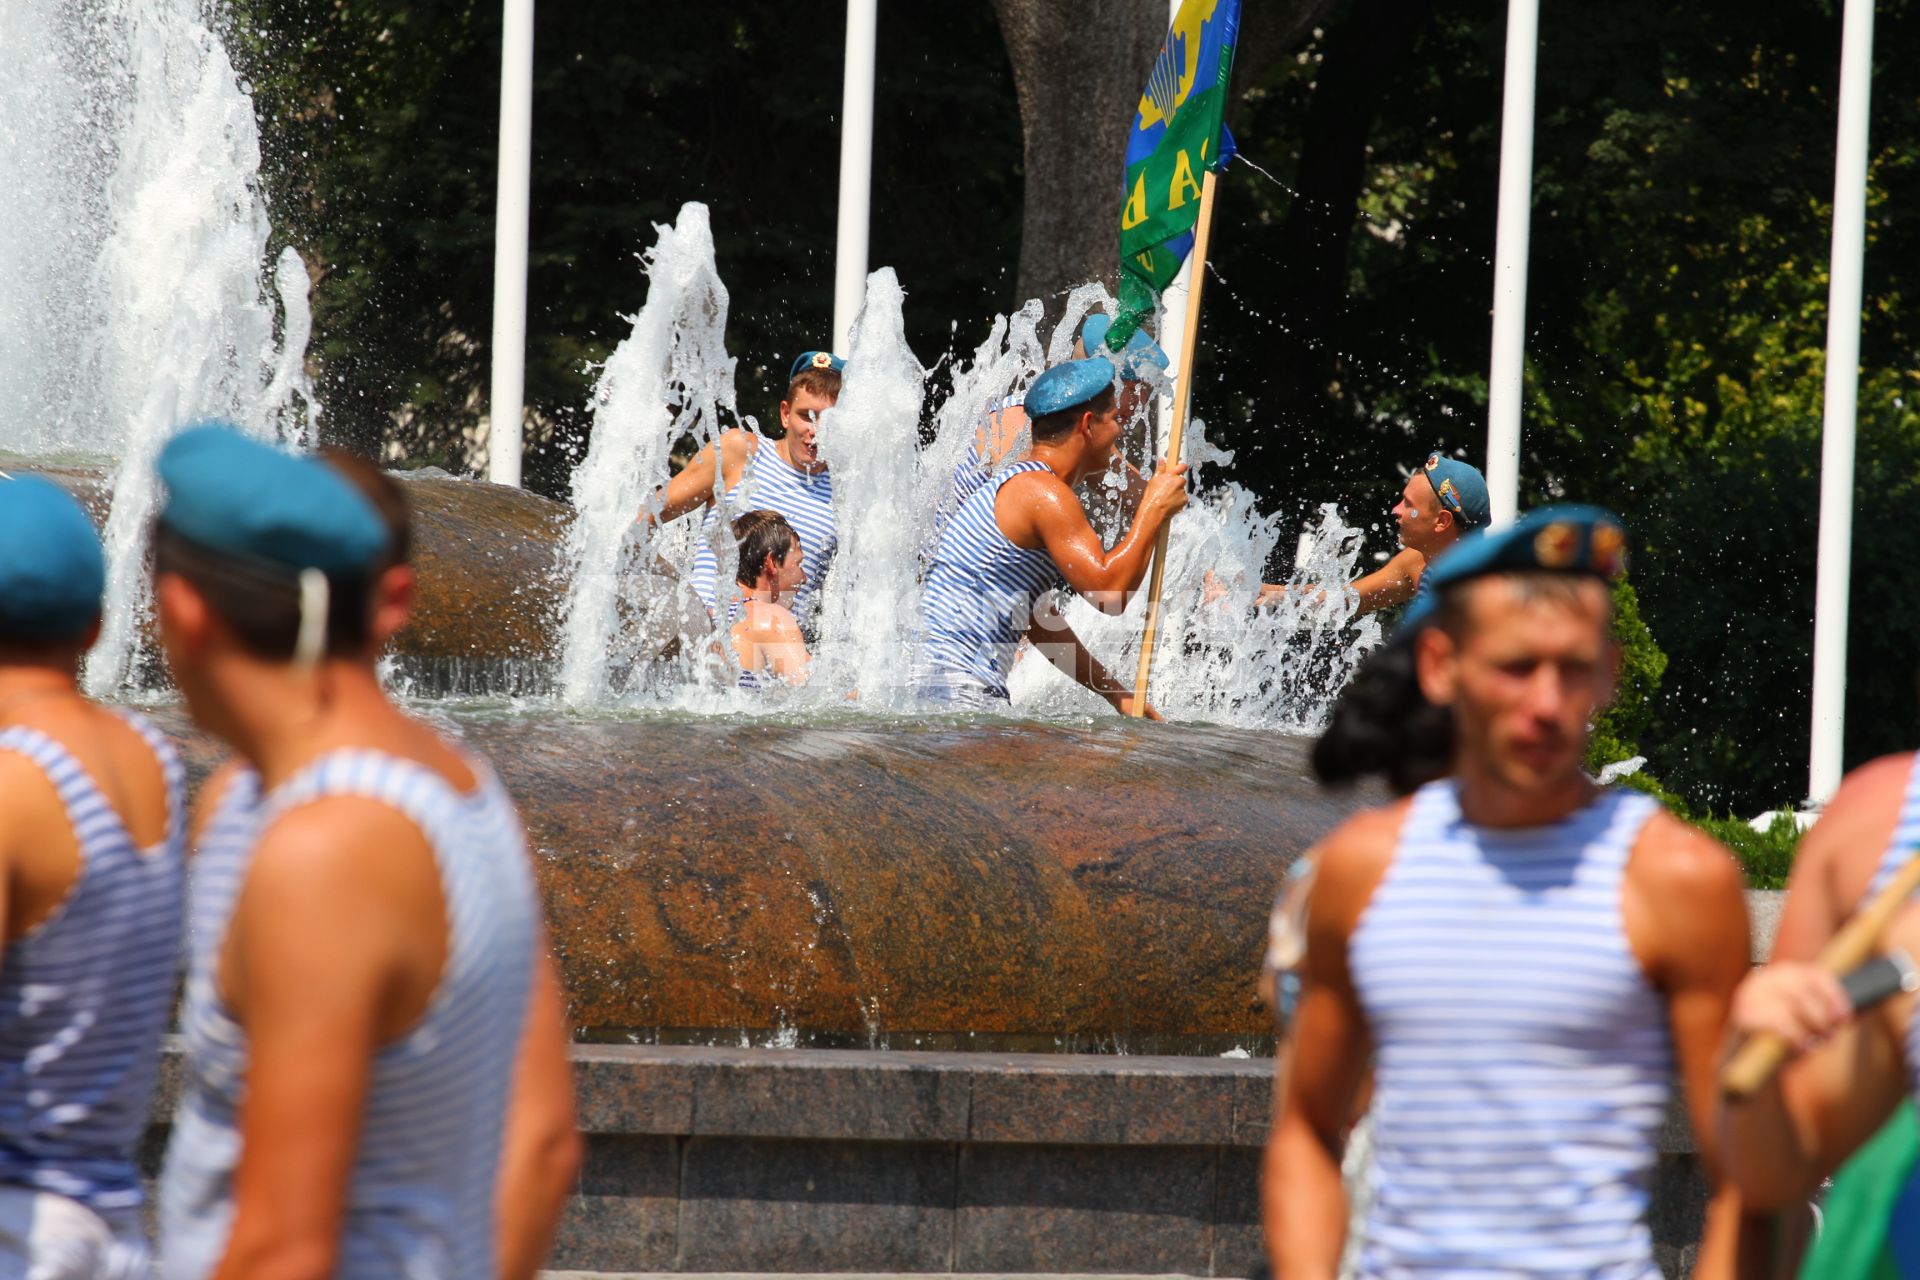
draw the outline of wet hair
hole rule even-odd
[[[783,399],[790,404],[803,391],[834,401],[839,397],[843,382],[843,371],[830,368],[819,368],[810,366],[802,369],[790,382]]]
[[[212,549],[181,534],[159,519],[152,526],[153,570],[154,578],[173,573],[191,583],[251,655],[270,661],[290,661],[293,655],[300,626],[299,572],[275,562]],[[325,655],[348,656],[362,651],[369,641],[372,616],[372,583],[385,562],[356,575],[328,574],[329,600]]]
[[[1037,441],[1050,442],[1062,438],[1070,431],[1083,415],[1090,412],[1097,416],[1113,411],[1116,402],[1115,391],[1109,386],[1092,399],[1047,415],[1031,418],[1032,438]]]
[[[1402,635],[1368,655],[1335,703],[1330,722],[1313,747],[1310,760],[1316,775],[1325,786],[1348,785],[1368,776],[1381,776],[1396,795],[1405,795],[1451,772],[1455,736],[1451,710],[1430,703],[1419,688],[1412,635]]]
[[[318,452],[318,457],[337,471],[365,497],[388,530],[389,550],[378,566],[379,570],[408,563],[411,555],[412,526],[409,500],[402,486],[371,458],[336,446],[324,446]]]
[[[799,540],[797,534],[785,517],[776,512],[764,509],[751,511],[734,520],[731,527],[738,547],[738,567],[736,571],[736,582],[741,585],[752,586],[756,584],[769,556],[783,563]]]

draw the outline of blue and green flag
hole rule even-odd
[[[1106,340],[1110,348],[1120,351],[1142,321],[1151,316],[1161,292],[1174,281],[1193,246],[1200,205],[1201,174],[1224,166],[1233,149],[1224,121],[1241,0],[1184,0],[1172,23],[1142,95],[1126,154],[1125,196],[1120,231],[1121,270],[1119,312]]]
[[[1920,1275],[1920,1124],[1911,1103],[1905,1101],[1892,1119],[1840,1169],[1822,1203],[1823,1226],[1798,1273],[1800,1280],[1916,1280]]]

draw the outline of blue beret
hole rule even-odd
[[[844,370],[846,362],[843,358],[826,351],[807,351],[801,353],[795,360],[790,370],[789,381],[799,376],[802,371],[809,368],[828,369],[838,372]]]
[[[1475,531],[1436,559],[1421,584],[1436,591],[1457,582],[1488,574],[1547,570],[1614,580],[1624,572],[1627,558],[1627,534],[1617,517],[1597,506],[1566,504],[1535,509],[1504,529]]]
[[[1093,356],[1056,365],[1040,374],[1025,395],[1024,407],[1030,418],[1046,416],[1090,402],[1112,385],[1115,377],[1115,365],[1104,356]]]
[[[1468,530],[1488,525],[1491,517],[1489,495],[1484,477],[1478,469],[1435,451],[1428,456],[1422,468],[1443,506],[1454,513]]]
[[[188,428],[171,439],[161,451],[156,468],[168,491],[160,518],[178,534],[215,551],[272,562],[293,570],[316,568],[332,576],[364,573],[389,546],[387,527],[364,496],[335,470],[314,458],[295,456],[243,436],[229,425],[207,424]]]
[[[49,642],[73,639],[99,616],[105,585],[105,562],[98,534],[79,504],[60,486],[39,476],[19,476],[0,481],[0,630],[14,638]]]
[[[1123,380],[1137,382],[1150,381],[1167,369],[1170,361],[1164,350],[1141,327],[1134,330],[1122,353],[1117,353],[1120,376]],[[1088,355],[1105,354],[1112,358],[1117,354],[1101,350],[1111,328],[1113,318],[1103,313],[1094,313],[1087,316],[1080,330],[1082,346]]]

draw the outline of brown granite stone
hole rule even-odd
[[[998,1273],[1101,1272],[1202,1275],[1209,1272],[1215,1174],[1213,1152],[1200,1148],[970,1146],[961,1152],[953,1271]]]
[[[886,1143],[816,1143],[696,1138],[687,1143],[682,1185],[678,1269],[686,1271],[950,1271],[952,1250],[955,1162],[952,1147],[941,1144]]]

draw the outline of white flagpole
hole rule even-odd
[[[1539,0],[1509,0],[1497,218],[1486,475],[1489,489],[1492,526],[1505,526],[1517,516],[1525,343],[1525,308],[1529,247]]]
[[[862,303],[868,270],[874,93],[878,0],[848,0],[845,60],[843,82],[842,142],[836,248],[834,310],[831,338],[833,350],[844,353],[849,348],[854,320]]]
[[[1832,797],[1842,778],[1852,512],[1854,495],[1857,390],[1861,319],[1873,21],[1873,0],[1846,0],[1843,23],[1823,419],[1823,437],[1813,665],[1812,731],[1809,771],[1809,805],[1819,808]]]
[[[492,339],[492,367],[489,400],[488,475],[491,482],[518,487],[521,482],[528,241],[533,62],[534,0],[504,0],[495,240],[495,276]]]

